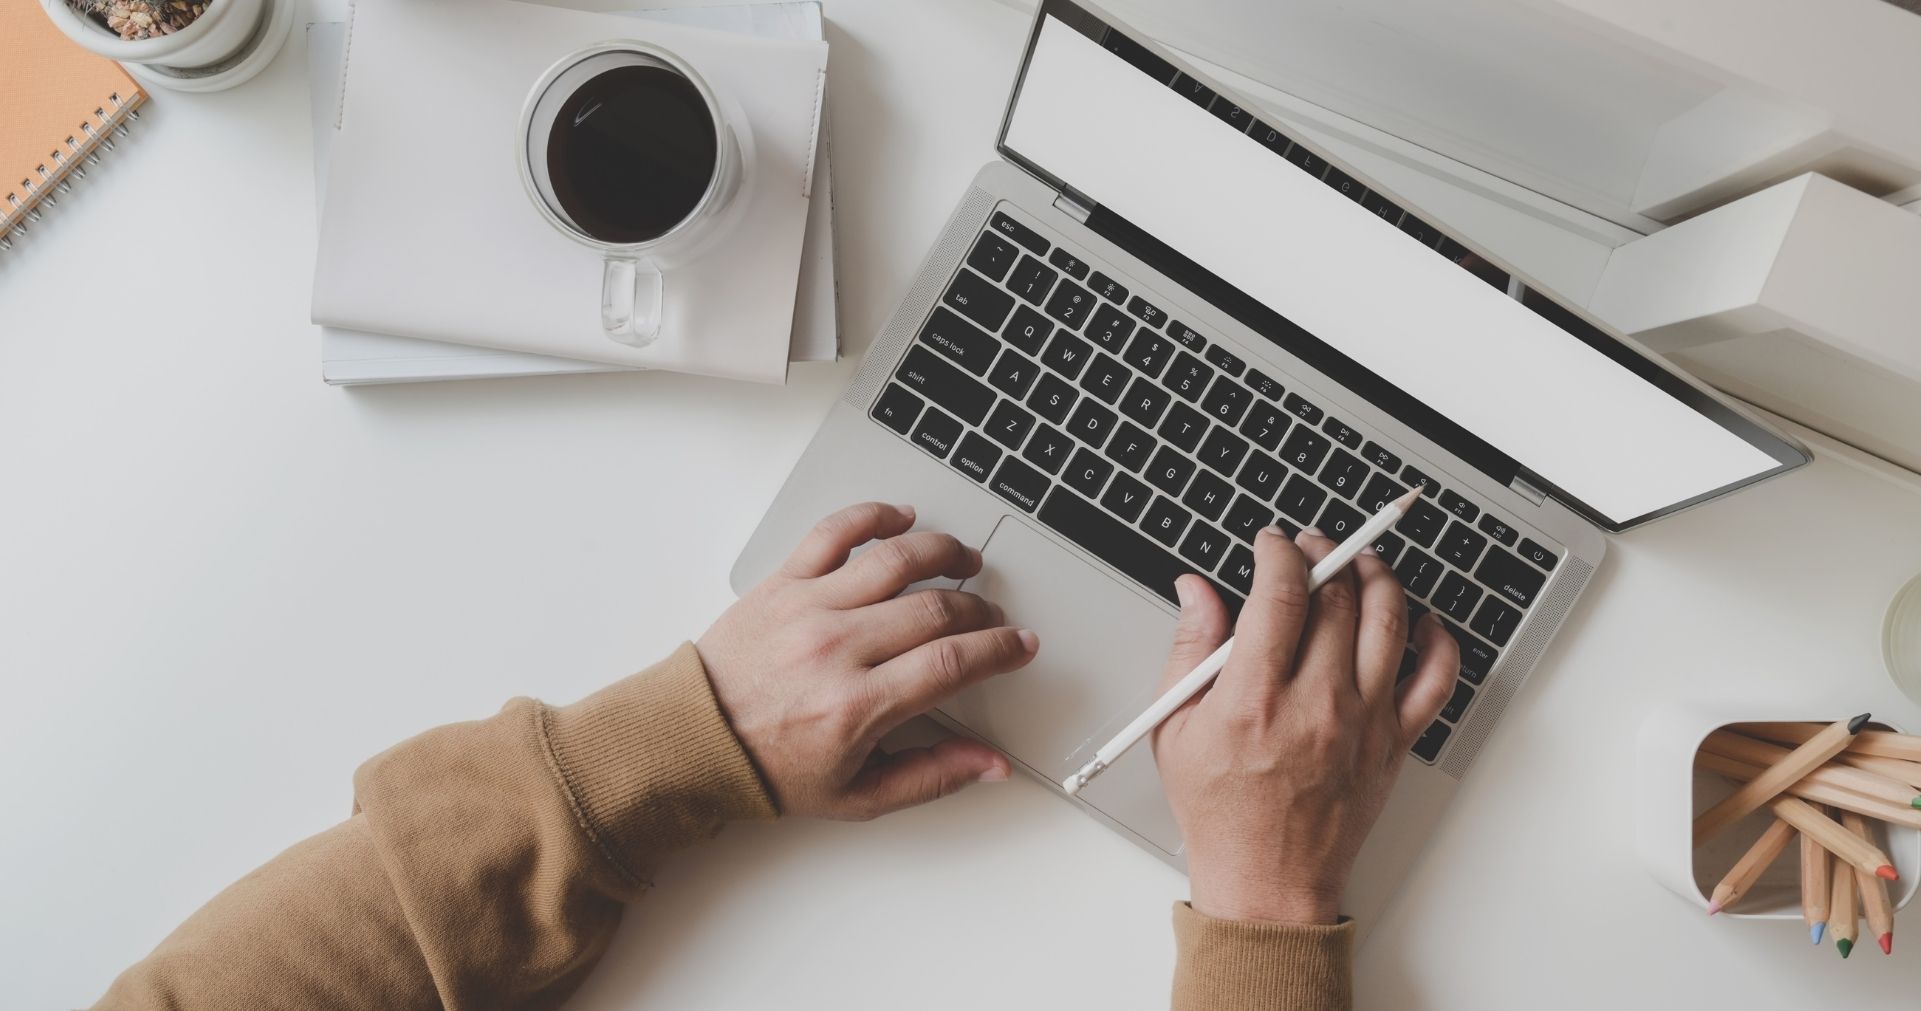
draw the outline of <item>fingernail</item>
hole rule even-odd
[[[1370,544],[1363,547],[1360,553],[1371,557],[1379,557],[1378,553],[1373,545]]]
[[[978,778],[979,782],[991,783],[1007,781],[1010,777],[1008,769],[1003,766],[996,765],[983,772]]]
[[[1184,609],[1192,604],[1192,592],[1189,582],[1184,578],[1176,579],[1174,586],[1179,604]]]
[[[917,513],[914,506],[905,504],[898,504],[895,507],[901,514],[911,521],[917,517]]]
[[[1286,531],[1278,525],[1265,527],[1262,533],[1286,540],[1290,539]]]
[[[1039,642],[1037,634],[1030,629],[1019,629],[1017,635],[1025,650],[1030,654],[1037,651]]]
[[[1314,526],[1308,526],[1301,531],[1303,535],[1321,538],[1326,537],[1319,528]]]

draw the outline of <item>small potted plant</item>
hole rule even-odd
[[[40,0],[44,10],[69,38],[91,51],[123,63],[142,83],[190,91],[217,91],[240,84],[264,68],[283,45],[291,27],[295,0]]]

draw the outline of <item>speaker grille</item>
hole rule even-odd
[[[913,286],[872,344],[855,377],[843,396],[844,403],[864,411],[874,398],[913,338],[917,328],[931,311],[940,292],[951,278],[997,200],[993,195],[978,188],[971,188],[950,217],[942,233],[924,261]]]
[[[1439,770],[1459,780],[1464,776],[1512,699],[1530,674],[1554,633],[1561,627],[1574,603],[1594,573],[1593,565],[1570,555],[1563,560],[1562,570],[1527,621],[1528,632],[1508,648],[1473,702],[1467,720],[1457,727],[1438,765]]]

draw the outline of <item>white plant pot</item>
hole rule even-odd
[[[212,0],[205,12],[187,27],[170,35],[135,41],[124,40],[91,17],[69,7],[64,0],[40,0],[44,10],[64,34],[88,50],[120,62],[143,83],[187,91],[211,91],[234,87],[255,75],[274,58],[290,32],[294,0]]]

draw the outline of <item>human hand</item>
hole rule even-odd
[[[1396,676],[1408,634],[1405,596],[1392,570],[1370,551],[1309,597],[1308,568],[1335,548],[1334,542],[1309,529],[1296,545],[1271,528],[1256,535],[1253,589],[1238,619],[1236,646],[1214,685],[1171,715],[1155,733],[1154,748],[1164,785],[1185,840],[1193,908],[1211,917],[1299,923],[1333,923],[1356,854],[1384,804],[1404,755],[1450,696],[1459,664],[1458,645],[1430,614],[1413,629],[1420,662],[1415,674],[1397,687]],[[1183,607],[1162,687],[1170,687],[1218,647],[1228,635],[1227,611],[1207,581],[1189,576],[1176,583]]]
[[[877,748],[881,736],[971,684],[1027,665],[1039,645],[1033,632],[1004,626],[1002,610],[971,593],[933,588],[897,597],[909,584],[936,577],[963,579],[979,573],[982,555],[946,533],[909,532],[916,516],[911,507],[866,503],[837,512],[817,525],[776,573],[744,595],[695,643],[720,705],[784,814],[862,820],[945,796],[977,781],[1005,781],[1011,768],[1007,759],[985,744],[961,737],[889,754]],[[870,541],[878,541],[850,562],[850,551]]]

